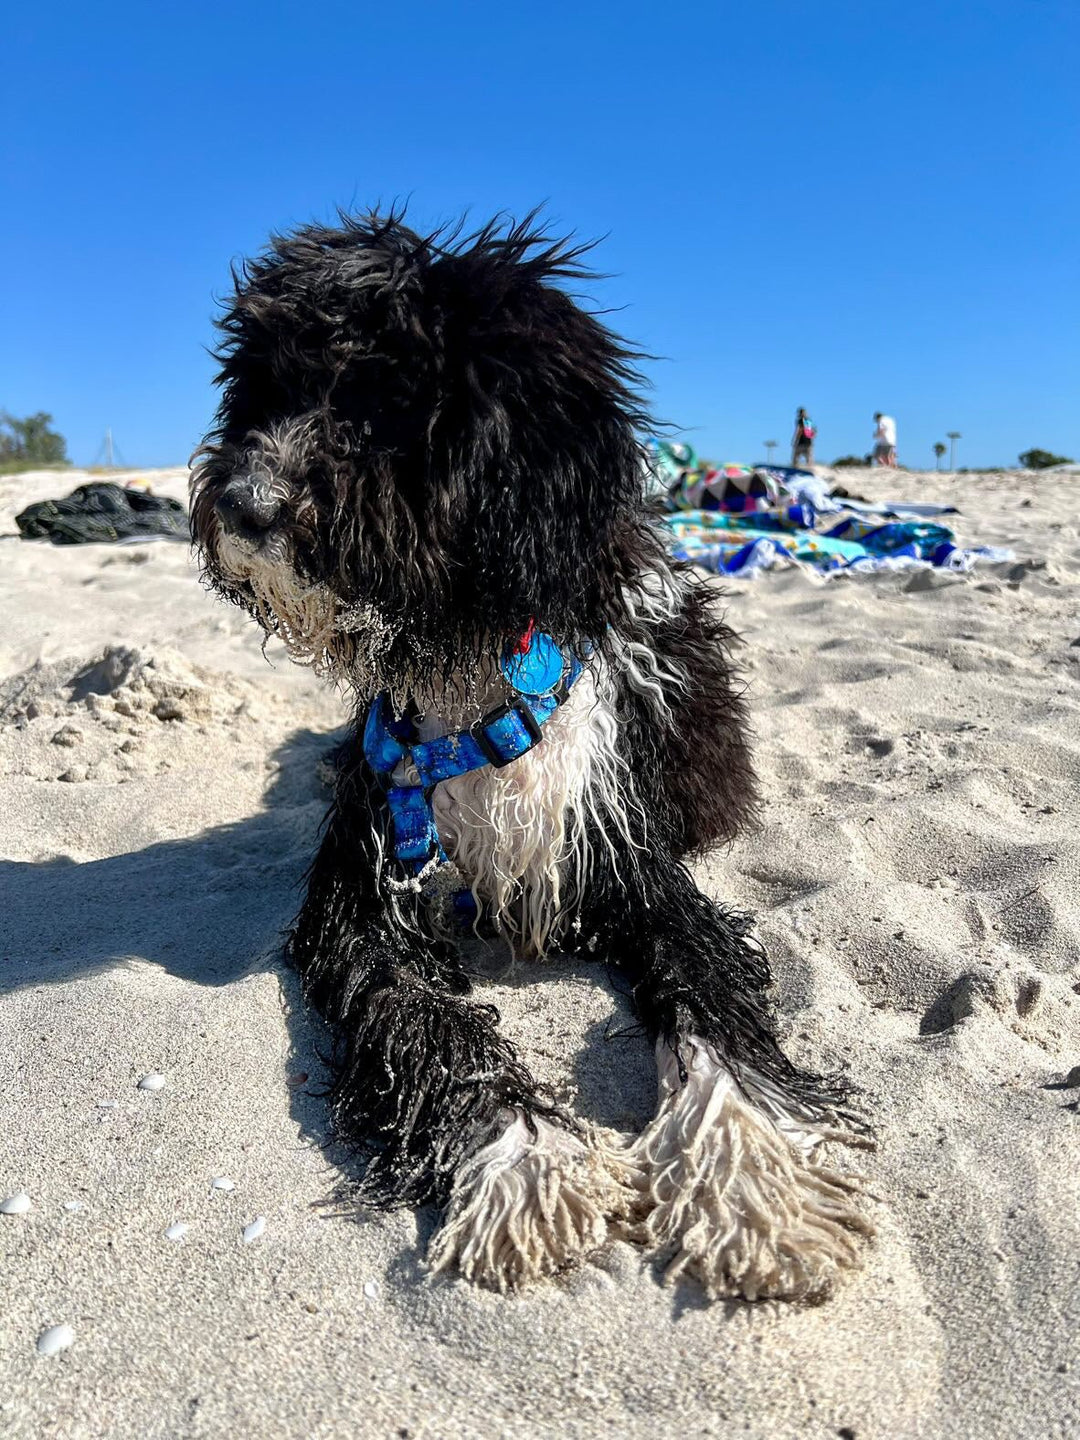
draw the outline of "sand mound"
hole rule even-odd
[[[261,692],[247,682],[194,665],[174,649],[150,655],[136,647],[113,645],[91,661],[75,660],[37,663],[0,682],[0,725],[20,724],[46,716],[55,717],[84,711],[105,722],[112,714],[131,719],[155,718],[161,721],[223,722],[256,704]]]
[[[261,761],[305,713],[283,696],[248,680],[194,664],[178,651],[164,647],[152,653],[136,646],[112,645],[94,657],[35,663],[0,682],[0,754],[7,753],[10,773],[40,780],[119,782],[160,769],[198,768],[212,751],[226,742],[243,745]],[[326,710],[317,704],[305,708],[322,718]]]

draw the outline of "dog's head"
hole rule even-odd
[[[644,481],[639,436],[646,419],[636,395],[632,353],[560,286],[585,274],[576,250],[524,225],[492,225],[469,237],[419,236],[394,215],[343,219],[339,228],[310,226],[274,241],[235,277],[235,293],[220,326],[221,406],[193,475],[192,526],[209,582],[281,635],[294,652],[366,689],[408,676],[446,674],[521,636],[531,622],[569,645],[597,643],[621,612],[621,586],[640,565]]]

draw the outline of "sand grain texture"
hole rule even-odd
[[[320,1026],[302,1010],[277,952],[328,796],[319,763],[341,732],[343,705],[237,613],[201,592],[182,544],[61,548],[14,538],[15,510],[78,483],[78,474],[0,477],[0,1196],[26,1191],[33,1208],[0,1220],[0,1434],[21,1437],[434,1436],[1064,1437],[1080,1433],[1080,665],[1080,541],[1073,476],[878,476],[844,475],[852,490],[909,498],[957,498],[963,541],[1013,545],[1019,562],[970,575],[890,575],[825,582],[791,571],[732,586],[730,616],[743,635],[766,804],[762,829],[700,867],[705,885],[755,912],[778,971],[778,1000],[791,1052],[812,1063],[850,1067],[882,1129],[880,1150],[858,1161],[871,1179],[880,1234],[864,1269],[824,1306],[707,1304],[692,1281],[666,1289],[633,1248],[615,1244],[597,1264],[514,1301],[422,1274],[429,1213],[331,1220],[319,1208],[349,1165],[327,1142]],[[626,1127],[648,1118],[656,1080],[645,1040],[604,1040],[627,1012],[598,967],[554,965],[484,985],[528,1059],[591,1119]],[[36,1352],[39,1334],[66,1323],[76,1343],[51,1358]],[[158,488],[183,496],[180,470],[154,474]],[[242,1231],[259,1215],[266,1229],[250,1244]],[[166,1078],[157,1092],[137,1088],[148,1072]]]

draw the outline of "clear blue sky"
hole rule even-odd
[[[126,460],[142,465],[184,462],[212,415],[210,320],[233,258],[257,248],[271,228],[407,195],[417,223],[545,204],[554,223],[585,236],[607,235],[596,262],[615,276],[594,290],[622,330],[664,361],[649,366],[656,408],[714,458],[756,460],[766,437],[788,443],[795,406],[807,405],[818,426],[820,458],[868,449],[874,409],[898,416],[901,460],[922,465],[948,429],[961,430],[960,464],[1007,464],[1031,444],[1079,456],[1080,178],[1076,92],[1080,31],[1078,0],[804,0],[493,3],[278,3],[274,0],[80,5],[42,1],[5,22],[0,93],[0,409],[53,411],[76,462],[89,463],[108,424]]]

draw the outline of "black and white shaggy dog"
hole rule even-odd
[[[743,697],[729,658],[732,640],[707,585],[669,558],[647,507],[635,356],[563,287],[584,274],[580,253],[524,225],[492,225],[469,237],[415,234],[394,213],[299,229],[244,266],[222,324],[220,411],[193,475],[193,527],[208,582],[351,693],[356,722],[289,947],[307,994],[336,1034],[335,1124],[367,1157],[357,1193],[364,1204],[433,1203],[443,1211],[430,1262],[506,1290],[585,1258],[613,1234],[631,1238],[699,1277],[709,1295],[818,1297],[857,1256],[857,1235],[868,1232],[847,1177],[814,1161],[820,1141],[858,1129],[841,1085],[798,1070],[779,1048],[766,997],[770,970],[743,917],[702,895],[685,860],[735,836],[752,816],[756,800]],[[460,943],[472,930],[500,935],[521,959],[582,952],[620,970],[658,1056],[659,1108],[640,1136],[589,1128],[552,1101],[500,1031],[497,1011],[472,999]]]

